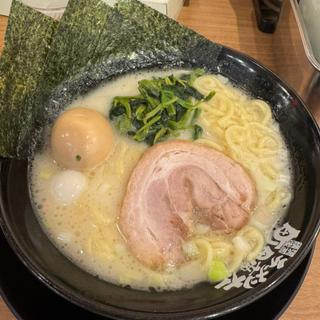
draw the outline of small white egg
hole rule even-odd
[[[65,205],[70,204],[77,199],[87,186],[87,181],[85,176],[81,173],[77,171],[71,170],[66,170],[54,175],[51,179],[51,190],[53,195],[57,201]]]

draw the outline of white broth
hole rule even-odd
[[[49,142],[43,151],[36,154],[32,162],[30,188],[37,217],[46,233],[59,250],[80,267],[106,281],[123,286],[128,285],[135,289],[148,290],[152,288],[159,290],[173,290],[190,287],[197,283],[208,280],[208,272],[212,258],[223,260],[230,274],[236,271],[244,261],[253,261],[262,249],[276,221],[284,215],[292,196],[289,154],[279,130],[279,126],[272,118],[270,107],[264,102],[250,97],[230,84],[227,79],[220,76],[205,75],[195,80],[194,87],[204,95],[215,89],[216,95],[210,100],[201,104],[202,113],[197,120],[204,130],[202,137],[194,142],[204,144],[220,151],[241,164],[253,179],[257,190],[257,202],[248,224],[239,231],[227,234],[210,230],[207,225],[197,224],[193,235],[184,243],[183,248],[188,261],[178,267],[169,267],[162,271],[155,271],[143,265],[131,252],[118,226],[118,218],[130,174],[148,147],[145,143],[138,143],[118,133],[116,128],[112,127],[114,139],[112,148],[106,159],[96,167],[78,174],[67,172],[54,161]],[[178,75],[187,71],[170,70],[172,71],[142,72],[121,77],[111,82],[102,85],[88,94],[75,100],[67,108],[81,107],[95,110],[107,117],[114,96],[137,95],[137,82],[142,79],[173,74]],[[73,198],[62,196],[70,191],[66,188],[59,197],[60,184],[58,178],[67,180],[67,185],[77,190]],[[188,134],[178,137],[189,139]]]

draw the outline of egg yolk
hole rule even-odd
[[[91,169],[98,165],[106,158],[112,147],[113,139],[112,129],[107,119],[98,112],[90,109],[82,108],[74,108],[65,112],[57,118],[53,126],[51,136],[51,146],[54,158],[61,167],[82,171]]]

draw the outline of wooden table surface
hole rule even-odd
[[[297,50],[296,41],[300,41],[297,31],[292,12],[288,11],[283,19],[283,29],[291,34],[290,39],[279,31],[276,35],[264,34],[257,30],[251,0],[190,0],[190,7],[184,7],[179,17],[179,21],[210,39],[241,51],[255,58],[275,72],[279,74],[303,96],[303,87],[310,79],[312,69]],[[320,292],[320,286],[317,281],[320,280],[320,246],[318,241],[310,268],[302,287],[293,301],[280,320],[320,320],[320,306],[319,302]],[[14,317],[0,297],[0,320],[13,320]],[[3,46],[3,38],[7,23],[7,17],[0,16],[0,51]],[[289,53],[286,60],[280,59],[278,55],[281,50]],[[320,122],[320,116],[318,118]]]

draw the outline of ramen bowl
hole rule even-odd
[[[149,70],[205,67],[211,73],[220,74],[226,77],[235,85],[250,95],[264,100],[270,104],[274,118],[278,123],[290,154],[293,179],[293,191],[294,195],[287,213],[274,229],[271,238],[255,262],[246,265],[223,281],[215,284],[201,283],[192,288],[175,291],[140,291],[125,287],[116,286],[86,272],[66,258],[51,242],[39,224],[31,204],[28,182],[28,161],[2,159],[0,168],[1,184],[1,226],[8,241],[20,259],[35,276],[51,289],[68,300],[90,311],[107,317],[125,319],[212,319],[234,311],[260,298],[286,279],[299,264],[309,251],[319,231],[319,198],[320,166],[319,131],[316,123],[304,104],[294,91],[270,71],[249,57],[222,46],[217,52],[216,46],[198,47],[183,57],[174,54],[138,55],[131,59],[110,60],[90,68],[58,87],[52,94],[46,106],[49,120],[53,120],[64,107],[80,94],[84,94],[101,84],[114,79],[122,75],[140,70]]]

